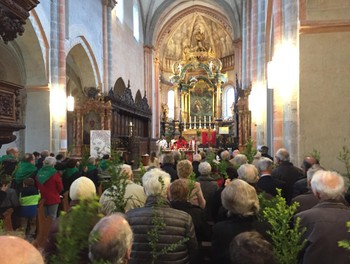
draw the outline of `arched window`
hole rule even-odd
[[[123,23],[124,21],[124,0],[118,0],[117,4],[116,5],[116,15],[120,22]]]
[[[167,100],[168,108],[168,118],[174,119],[174,105],[175,95],[173,90],[169,90],[168,93],[168,102]]]
[[[138,5],[137,0],[134,0],[133,5],[133,30],[134,36],[137,41],[139,41],[140,37],[140,26],[139,13],[139,9]]]
[[[223,117],[226,118],[230,117],[232,116],[232,112],[231,107],[235,100],[235,92],[233,87],[232,86],[228,86],[224,89],[223,98]]]

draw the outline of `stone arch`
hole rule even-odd
[[[101,77],[97,61],[92,49],[88,42],[84,36],[78,36],[72,39],[71,39],[69,43],[66,47],[67,55],[67,60],[69,60],[69,55],[73,56],[76,61],[80,66],[80,64],[85,66],[80,68],[86,68],[86,71],[81,71],[82,75],[83,73],[84,80],[82,84],[84,88],[84,86],[97,87],[101,87]]]

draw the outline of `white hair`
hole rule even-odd
[[[124,215],[120,213],[117,213],[110,215],[103,218],[95,225],[89,236],[89,256],[90,260],[95,261],[107,261],[111,263],[125,263],[125,259],[127,255],[131,250],[133,239],[133,233],[130,226],[124,217]]]
[[[307,171],[307,179],[310,183],[315,173],[320,170],[325,170],[318,164],[313,164]]]
[[[261,173],[261,171],[266,171],[271,167],[273,166],[273,161],[270,159],[265,157],[261,157],[258,162],[257,165],[257,166]]]
[[[72,183],[69,190],[69,195],[72,201],[73,200],[84,199],[92,197],[96,194],[96,189],[95,185],[91,179],[87,178],[88,177],[81,176]]]
[[[225,150],[226,151],[222,151],[220,155],[222,160],[229,160],[230,156],[230,155],[229,151]]]
[[[159,195],[166,196],[168,188],[170,185],[170,181],[171,179],[169,174],[162,170],[157,168],[155,168],[145,173],[142,178],[142,181],[145,192],[147,196],[154,195]]]
[[[258,171],[254,165],[250,164],[244,164],[240,166],[237,171],[239,178],[247,182],[248,183],[253,184],[257,182],[259,178],[258,177]]]
[[[193,157],[193,161],[199,161],[197,162],[201,161],[202,158],[200,154],[194,154]]]
[[[131,166],[126,164],[122,164],[120,167],[120,172],[127,176],[129,178],[127,179],[132,179],[133,175],[132,167]]]
[[[49,156],[45,158],[43,162],[43,166],[50,166],[54,167],[57,161],[54,157]]]
[[[345,192],[345,182],[343,176],[342,176],[336,172],[332,171],[330,171],[318,170],[313,176],[311,182],[311,186],[312,190],[315,195],[318,194],[321,199],[337,199],[343,196]]]
[[[290,159],[289,153],[287,149],[283,148],[281,148],[277,150],[276,155],[277,159],[281,161],[289,161]]]
[[[233,159],[232,163],[237,166],[242,166],[240,165],[244,164],[248,163],[247,157],[243,154],[237,154]]]
[[[221,198],[224,209],[225,207],[229,212],[231,214],[235,214],[239,215],[244,216],[256,215],[259,210],[259,202],[255,188],[246,182],[242,180],[238,179],[234,179],[228,186],[226,186],[221,195]]]
[[[210,175],[212,169],[211,165],[208,162],[204,161],[206,162],[201,162],[198,167],[198,170],[200,174],[204,176],[205,175]]]

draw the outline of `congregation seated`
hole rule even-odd
[[[156,263],[176,263],[178,264],[193,263],[197,257],[198,246],[194,227],[191,216],[185,212],[171,208],[170,204],[167,198],[168,189],[170,185],[170,175],[159,169],[155,168],[145,173],[142,178],[143,187],[147,196],[145,207],[131,210],[126,213],[127,218],[134,234],[134,242],[132,248],[131,255],[129,263],[134,264],[140,264],[138,263],[148,264],[152,263],[152,254],[160,253],[161,250],[172,244],[177,243],[186,238],[186,242],[179,244],[173,251],[166,254],[159,254]],[[147,236],[155,227],[154,221],[159,221],[156,217],[161,218],[165,225],[161,227],[161,232],[157,231],[157,241],[156,248],[151,249]]]
[[[274,254],[272,245],[268,241],[264,239],[262,235],[254,231],[249,232],[244,232],[235,236],[230,245],[230,254],[231,264],[275,264],[276,262]]]
[[[239,179],[234,179],[223,191],[221,196],[224,208],[228,210],[228,217],[226,220],[218,222],[213,226],[212,235],[212,258],[216,263],[225,264],[230,264],[230,253],[229,249],[232,239],[237,235],[243,232],[250,231],[256,231],[266,236],[267,227],[266,223],[258,221],[257,216],[259,209],[259,202],[255,188],[244,181]]]
[[[302,239],[306,239],[307,243],[301,255],[301,263],[305,264],[318,263],[331,263],[340,264],[349,262],[349,255],[347,251],[337,245],[339,240],[350,240],[350,234],[346,225],[350,220],[350,208],[344,204],[345,181],[343,177],[337,173],[332,171],[318,170],[313,176],[311,180],[311,187],[312,191],[319,201],[317,205],[308,210],[296,214],[295,219],[299,217],[301,228],[306,227],[306,231],[303,235]]]
[[[130,257],[133,240],[133,234],[130,226],[122,214],[116,213],[105,217],[100,220],[94,227],[89,236],[89,258],[92,262],[96,262],[121,263],[127,264]]]
[[[190,195],[189,202],[200,207],[204,209],[206,205],[206,202],[199,182],[195,182],[191,183],[190,176],[193,172],[192,163],[188,160],[182,160],[178,163],[177,168],[177,172],[179,179],[185,182],[187,183],[185,184],[191,185],[192,183],[192,190],[190,190]]]

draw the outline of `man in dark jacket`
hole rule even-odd
[[[284,187],[282,190],[282,195],[286,200],[287,204],[290,204],[290,202],[293,197],[293,187],[295,182],[304,177],[302,170],[294,166],[293,165],[290,161],[289,153],[286,149],[282,148],[281,148],[276,152],[276,156],[275,156],[278,167],[273,170],[271,174],[272,177],[276,179],[284,182]]]
[[[177,171],[176,170],[174,164],[175,163],[174,158],[172,153],[170,153],[165,155],[164,154],[162,162],[161,169],[170,175],[171,179],[171,182],[176,181],[174,180],[178,179]]]
[[[348,253],[345,249],[338,247],[338,241],[343,240],[350,240],[350,235],[345,224],[350,221],[350,208],[342,203],[345,188],[344,178],[336,172],[319,170],[314,175],[311,181],[311,187],[314,194],[319,200],[318,204],[312,208],[297,214],[295,217],[300,217],[300,223],[301,227],[305,227],[306,231],[303,238],[307,239],[307,244],[303,253],[302,260],[302,264],[317,263],[332,263],[336,264],[349,263],[349,258]]]
[[[172,263],[177,264],[189,264],[196,263],[196,258],[198,247],[194,227],[191,216],[185,212],[171,208],[170,204],[166,197],[170,182],[170,175],[159,169],[152,169],[144,174],[142,178],[143,185],[147,198],[145,207],[135,209],[128,211],[126,215],[134,234],[134,242],[129,263],[134,264],[138,263],[147,264],[152,263],[152,259],[157,259],[156,264],[168,264]],[[173,248],[170,252],[169,248]]]

